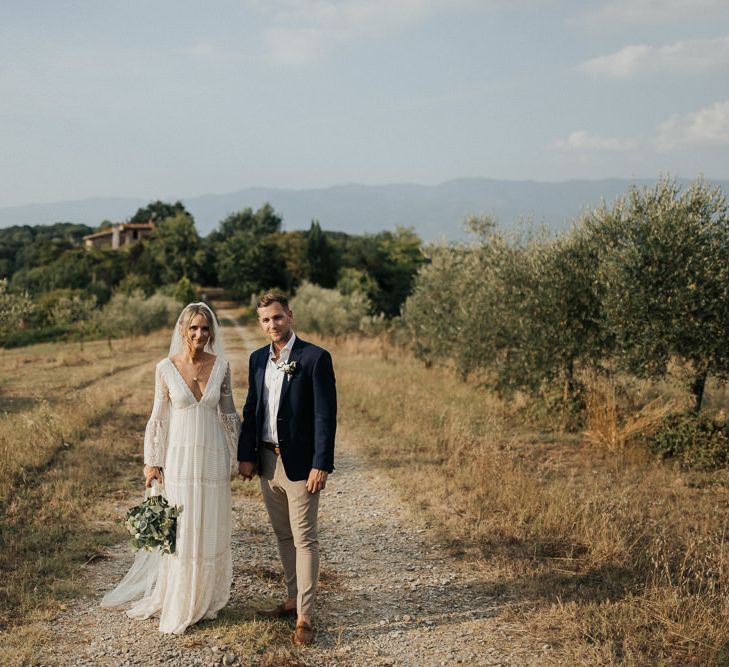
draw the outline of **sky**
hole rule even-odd
[[[340,184],[435,183],[463,177],[552,181],[574,179],[683,177],[729,178],[729,0],[218,0],[211,2],[180,0],[0,0],[0,207],[103,196],[178,198],[234,191],[249,187],[315,188]]]

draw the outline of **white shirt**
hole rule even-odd
[[[272,342],[269,349],[269,358],[266,368],[263,387],[264,419],[262,434],[262,441],[278,444],[277,417],[281,392],[285,374],[281,368],[282,364],[287,363],[291,350],[296,339],[293,331],[291,337],[280,353],[278,361],[275,361],[275,350]]]

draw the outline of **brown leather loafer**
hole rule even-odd
[[[297,611],[296,607],[291,608],[287,608],[284,603],[282,603],[276,607],[265,609],[259,609],[255,611],[255,614],[263,617],[276,618],[293,617],[297,615]]]
[[[311,626],[307,623],[303,621],[297,622],[297,624],[292,637],[292,643],[296,645],[305,645],[313,643],[314,639],[315,633]]]

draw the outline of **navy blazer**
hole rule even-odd
[[[282,461],[287,477],[293,481],[307,480],[312,467],[332,473],[335,438],[337,407],[335,377],[330,353],[315,345],[296,337],[287,361],[297,363],[293,376],[285,377],[282,384],[277,421],[277,430]],[[243,409],[243,421],[239,438],[237,457],[239,461],[258,462],[262,430],[265,417],[263,399],[264,377],[269,358],[270,344],[253,352],[249,360],[248,394]]]

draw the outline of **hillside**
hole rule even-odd
[[[308,228],[312,219],[318,219],[324,229],[359,234],[393,228],[398,225],[414,227],[423,239],[432,240],[444,237],[455,239],[463,237],[463,221],[468,215],[490,213],[504,226],[514,226],[525,220],[557,230],[566,228],[584,208],[597,206],[603,198],[609,202],[626,191],[633,182],[640,186],[654,184],[652,180],[612,179],[556,182],[508,181],[478,178],[453,180],[435,186],[406,184],[368,186],[355,184],[316,189],[247,188],[236,192],[180,198],[194,216],[200,233],[206,236],[228,213],[248,207],[257,208],[268,200],[283,217],[285,230]],[[0,226],[48,224],[60,221],[71,221],[95,226],[105,219],[123,222],[148,201],[140,198],[92,198],[83,200],[0,208]],[[729,191],[729,181],[716,180],[725,192]],[[170,201],[176,197],[161,197]]]

